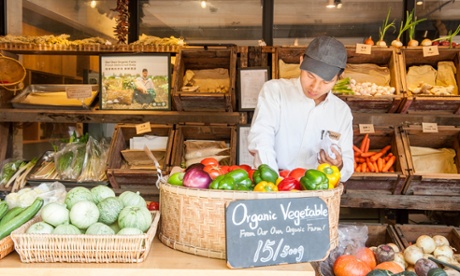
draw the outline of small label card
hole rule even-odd
[[[425,133],[438,133],[438,127],[436,123],[422,123],[422,132]]]
[[[359,130],[361,134],[370,133],[375,133],[374,126],[373,124],[359,124]]]
[[[136,134],[141,134],[149,132],[151,132],[151,127],[149,122],[148,122],[141,124],[137,124],[136,127]]]
[[[439,54],[438,46],[424,46],[423,49],[423,57],[434,56],[440,55]]]
[[[66,86],[66,92],[67,98],[72,99],[80,99],[91,98],[92,96],[92,87],[90,86]]]
[[[371,45],[363,44],[358,44],[360,43],[356,44],[356,53],[362,54],[366,54],[370,55],[371,53],[372,46]]]

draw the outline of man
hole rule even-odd
[[[149,104],[153,102],[156,95],[155,91],[154,90],[154,85],[152,81],[148,76],[148,70],[143,68],[142,72],[142,76],[138,77],[135,82],[134,100],[142,104]]]
[[[348,105],[331,92],[333,86],[345,69],[347,60],[347,53],[343,44],[334,38],[323,36],[315,39],[309,44],[304,54],[300,59],[301,74],[299,78],[285,79],[274,79],[265,83],[259,95],[257,104],[248,138],[248,149],[254,157],[255,166],[266,164],[277,170],[300,168],[312,169],[323,163],[327,163],[337,166],[341,171],[341,182],[346,181],[352,174],[354,169],[352,113]]]

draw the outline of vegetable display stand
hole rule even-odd
[[[205,147],[195,151],[194,157],[196,161],[200,158],[211,157],[217,158],[221,165],[229,165],[236,164],[237,134],[235,126],[221,125],[198,125],[186,124],[184,125],[176,125],[175,135],[172,150],[171,163],[170,161],[171,167],[184,165],[185,164],[198,163],[202,160],[195,162],[190,160],[194,159],[187,159],[185,142],[189,140],[193,141],[196,140],[204,142],[209,141],[214,141],[215,142],[220,141],[226,144],[228,149],[224,159],[218,158],[223,156],[215,156],[216,152],[206,148]]]
[[[403,190],[403,194],[418,195],[448,196],[460,196],[460,190],[460,128],[452,126],[438,126],[438,132],[425,132],[421,125],[401,126],[401,133],[405,154],[407,157],[407,170],[409,173],[408,180]],[[411,147],[420,147],[430,149],[429,154],[433,153],[432,149],[440,153],[444,152],[455,151],[451,160],[447,159],[448,155],[427,155],[428,159],[420,154],[418,164],[422,165],[423,170],[417,171],[413,156],[414,153]],[[445,170],[444,172],[434,172],[439,169]],[[445,171],[449,167],[451,171],[447,174]]]
[[[152,154],[156,157],[159,163],[161,171],[165,175],[169,173],[169,167],[171,156],[171,152],[174,135],[173,125],[166,125],[150,124],[150,131],[145,133],[137,134],[137,129],[135,124],[118,124],[115,129],[112,139],[108,155],[107,176],[111,185],[115,189],[126,189],[131,190],[137,188],[145,197],[146,193],[142,190],[135,186],[147,188],[148,192],[158,196],[159,192],[155,185],[158,177],[158,174],[152,162],[144,151],[143,146],[138,150],[129,150],[130,138],[141,138],[145,136],[146,139],[167,138],[167,143],[164,149],[152,150]]]
[[[20,255],[21,262],[28,263],[54,263],[58,262],[77,263],[138,263],[143,262],[148,255],[154,238],[156,233],[160,217],[159,211],[152,211],[153,222],[146,233],[137,235],[92,235],[78,234],[70,235],[48,234],[27,234],[26,231],[31,225],[42,220],[39,215],[11,233],[11,237],[14,243],[16,252]]]
[[[395,231],[399,238],[404,249],[411,245],[416,243],[417,238],[423,235],[427,235],[431,237],[437,235],[444,236],[448,240],[449,244],[454,250],[455,254],[458,254],[460,247],[460,235],[459,228],[449,226],[431,225],[397,224],[392,227],[394,227]]]
[[[290,192],[275,192],[233,191],[198,189],[166,184],[160,184],[160,208],[162,215],[159,238],[167,246],[177,250],[196,255],[221,259],[226,259],[225,205],[234,200],[257,199],[296,198],[318,197],[323,200],[328,208],[330,239],[330,251],[338,245],[338,225],[340,200],[343,189],[342,184],[332,190],[325,190]]]
[[[402,49],[400,57],[402,89],[407,95],[404,102],[401,106],[400,113],[406,113],[415,114],[434,113],[432,112],[447,114],[460,114],[460,96],[458,92],[458,87],[460,84],[460,48],[451,49],[439,47],[439,55],[425,56],[422,47]],[[425,87],[427,91],[422,90],[417,94],[412,92],[409,86],[407,76],[407,72],[410,66],[431,66],[436,72],[436,78],[442,77],[444,81],[442,86],[446,86],[445,80],[448,79],[450,83],[454,83],[457,87],[457,92],[449,95],[437,95],[432,90],[428,90],[429,86]],[[439,66],[440,62],[452,62],[454,68],[449,74],[444,70],[440,71]],[[420,83],[428,83],[429,81],[420,75]],[[431,83],[430,86],[436,86]]]
[[[406,166],[401,165],[407,163],[406,158],[404,155],[404,150],[399,132],[393,127],[374,126],[375,133],[368,133],[369,144],[369,148],[368,152],[376,152],[377,154],[386,147],[390,145],[390,149],[380,158],[390,155],[395,156],[394,162],[391,166],[395,169],[393,172],[389,170],[386,172],[383,171],[375,172],[368,170],[361,172],[357,169],[345,184],[346,193],[368,193],[373,195],[378,194],[400,194],[406,182],[408,174],[404,169]],[[354,145],[360,145],[366,135],[360,133],[358,127],[354,127]],[[369,157],[364,157],[356,156],[355,161],[359,164],[362,162],[368,164],[367,159],[373,160]],[[372,163],[377,164],[379,160],[377,160]]]
[[[172,95],[174,107],[178,111],[212,111],[231,112],[236,110],[236,96],[235,92],[236,72],[236,62],[237,58],[236,47],[218,47],[214,48],[210,47],[203,49],[195,49],[189,48],[185,49],[181,49],[176,58],[174,69]]]
[[[14,251],[14,245],[13,241],[10,236],[8,236],[0,240],[0,260],[7,256],[10,253]]]
[[[403,101],[402,87],[401,85],[399,67],[399,59],[395,51],[390,48],[385,48],[373,47],[370,54],[362,54],[356,52],[356,47],[351,47],[347,46],[347,64],[371,64],[386,68],[388,68],[390,75],[390,81],[389,86],[395,88],[395,93],[391,95],[381,95],[377,96],[336,94],[348,104],[353,112],[360,112],[371,113],[375,112],[386,113],[397,113]],[[272,61],[272,66],[273,70],[272,75],[273,78],[287,78],[298,77],[300,73],[300,57],[305,53],[305,47],[275,47],[274,52],[274,57]]]

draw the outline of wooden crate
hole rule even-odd
[[[433,96],[413,95],[409,92],[406,78],[408,69],[410,66],[423,65],[430,65],[437,70],[438,61],[453,61],[456,68],[456,82],[458,87],[460,84],[460,48],[452,49],[439,47],[439,55],[424,57],[422,47],[416,48],[402,49],[400,66],[402,85],[403,92],[407,94],[400,109],[400,113],[409,113],[418,114],[429,113],[460,114],[460,95],[444,96]]]
[[[157,136],[168,137],[168,140],[164,159],[158,160],[160,164],[162,174],[165,175],[169,173],[172,147],[175,132],[172,125],[167,125],[151,124],[151,131],[146,133],[138,134],[136,132],[136,124],[118,124],[115,129],[110,146],[107,164],[107,176],[111,185],[115,189],[130,189],[132,188],[138,190],[138,186],[149,186],[145,191],[152,194],[158,195],[159,191],[155,184],[158,178],[158,172],[154,169],[132,169],[128,167],[121,152],[122,150],[129,149],[129,139],[135,137],[141,137],[145,135],[153,135]]]
[[[380,96],[376,97],[356,95],[337,95],[347,103],[354,112],[364,112],[369,113],[374,112],[395,113],[399,110],[400,106],[403,102],[403,95],[401,91],[401,85],[399,69],[399,59],[395,51],[390,48],[372,48],[371,55],[356,53],[356,47],[346,47],[348,56],[347,63],[352,64],[358,64],[369,63],[389,68],[391,76],[390,82],[390,86],[396,90],[394,95]],[[275,47],[274,52],[274,57],[272,61],[272,78],[280,78],[280,60],[287,64],[300,64],[300,57],[305,53],[305,46],[299,47]]]
[[[172,96],[174,106],[177,111],[220,111],[231,112],[236,110],[236,102],[235,89],[237,53],[235,47],[226,47],[224,48],[186,49],[181,49],[176,58],[174,69]],[[186,92],[182,90],[184,82],[183,78],[187,70],[217,69],[222,68],[228,70],[230,80],[228,92]]]
[[[408,224],[400,225],[402,224],[397,224],[393,226],[395,231],[399,238],[403,247],[406,248],[410,245],[415,243],[418,237],[422,235],[426,235],[430,236],[439,235],[446,237],[451,247],[455,248],[454,253],[458,254],[460,247],[460,235],[459,228],[450,226],[428,225],[422,225]]]
[[[405,155],[407,156],[407,167],[406,169],[409,173],[408,180],[403,190],[403,194],[423,195],[452,196],[456,196],[460,195],[460,173],[455,174],[443,173],[435,173],[429,174],[419,173],[415,170],[410,146],[427,147],[436,149],[443,148],[452,148],[456,151],[455,162],[458,171],[460,172],[460,128],[452,126],[438,126],[438,132],[434,133],[424,132],[422,126],[418,125],[401,126],[401,135],[403,143]]]
[[[184,142],[188,140],[198,140],[221,141],[225,141],[230,149],[230,157],[228,161],[230,165],[236,164],[237,135],[236,126],[220,125],[176,125],[175,137],[172,149],[171,163],[171,167],[178,166],[185,166],[184,159],[185,161],[185,146]]]
[[[352,193],[356,192],[361,193],[369,193],[373,195],[377,193],[384,194],[400,194],[404,186],[407,179],[407,174],[404,170],[402,164],[406,164],[406,159],[404,155],[404,151],[400,135],[397,129],[393,127],[374,126],[375,133],[369,133],[370,143],[370,151],[377,151],[383,148],[387,145],[391,145],[391,152],[397,157],[394,166],[396,172],[381,172],[377,173],[373,172],[355,172],[345,184],[346,193]],[[358,127],[354,127],[354,137],[353,143],[358,146],[360,145],[365,134],[361,134]]]

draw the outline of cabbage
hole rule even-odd
[[[123,208],[123,203],[118,198],[114,197],[109,197],[102,200],[102,201],[97,204],[100,214],[99,218],[99,222],[101,222],[109,225],[117,221],[118,216],[121,211]]]
[[[114,191],[110,188],[104,185],[99,185],[95,187],[94,187],[90,190],[93,196],[93,199],[96,204],[97,204],[104,199],[110,197],[115,197],[116,195]]]
[[[119,198],[122,202],[125,208],[126,207],[131,206],[146,207],[146,202],[140,195],[138,191],[137,193],[130,191],[124,191],[123,193],[119,195]]]
[[[74,225],[80,229],[87,229],[91,225],[97,222],[100,214],[99,210],[94,202],[90,201],[80,201],[75,203],[71,209],[69,214],[70,218],[70,223]]]
[[[55,202],[51,202],[44,206],[41,211],[41,217],[43,221],[51,225],[56,227],[56,226],[61,224],[65,224],[69,222],[69,210],[64,206],[66,205]]]
[[[114,230],[105,224],[100,222],[96,222],[88,227],[85,234],[92,235],[113,235],[115,234]]]
[[[71,224],[60,224],[62,225],[58,225],[52,232],[52,234],[59,234],[70,235],[74,235],[81,234],[81,231],[75,226]]]
[[[42,222],[37,222],[31,225],[26,231],[27,234],[51,234],[54,229],[54,227],[49,224],[45,222],[41,221]]]
[[[72,209],[73,205],[80,201],[94,201],[93,196],[90,190],[87,188],[79,186],[80,187],[75,187],[70,190],[66,195],[65,199],[65,203],[68,209]]]

